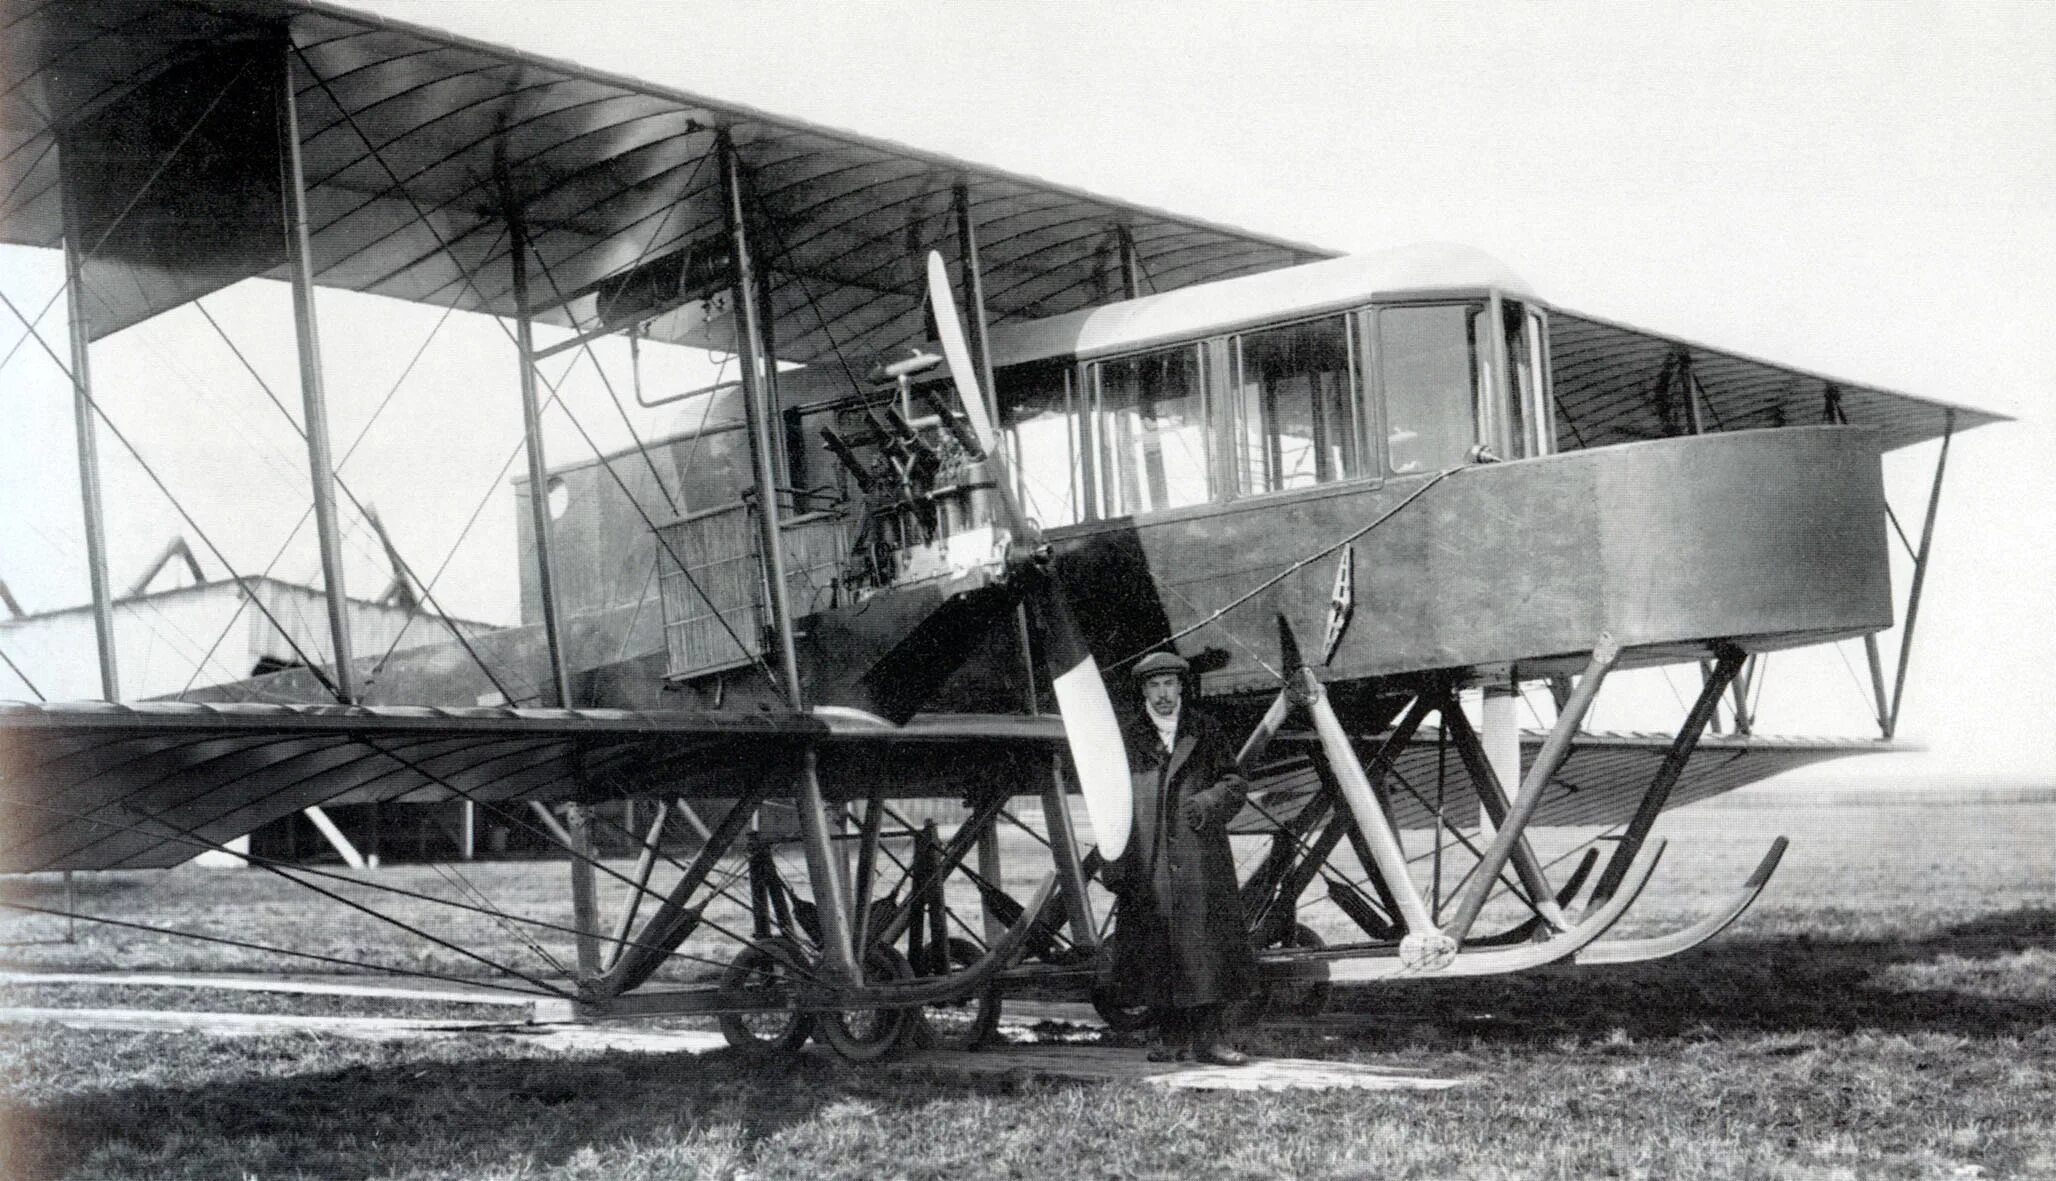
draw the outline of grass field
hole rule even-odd
[[[1768,897],[1733,930],[1706,947],[1664,963],[1342,992],[1332,1007],[1351,1020],[1248,1031],[1243,1041],[1259,1052],[1412,1066],[1472,1080],[1445,1093],[1176,1094],[1141,1085],[937,1077],[906,1068],[855,1068],[818,1056],[541,1055],[508,1039],[379,1045],[300,1035],[250,1041],[0,1026],[0,1177],[634,1178],[643,1177],[2056,1177],[2056,806],[2027,803],[1908,802],[1767,808],[1760,797],[1698,806],[1665,819],[1673,849],[1626,929],[1661,930],[1710,905],[1742,878],[1775,833],[1795,843]],[[82,882],[86,909],[219,932],[298,930],[297,944],[468,971],[437,949],[414,950],[345,914],[320,922],[267,874],[180,872]],[[75,944],[9,948],[9,959],[47,965],[256,967],[261,956],[97,929]],[[465,873],[495,898],[531,890],[535,914],[557,905],[558,877],[529,885],[542,866],[476,866]],[[0,994],[7,1004],[110,1004],[109,990]],[[482,915],[475,944],[514,958],[535,954]],[[61,923],[9,918],[0,941],[55,935]],[[218,1000],[132,991],[124,1001],[228,1008]],[[12,884],[54,902],[49,882]]]

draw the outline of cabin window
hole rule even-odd
[[[1527,454],[1533,456],[1555,453],[1555,414],[1550,390],[1547,324],[1541,309],[1526,308],[1522,321],[1521,353],[1515,363],[1516,376],[1521,397],[1528,408],[1529,438]]]
[[[1094,367],[1098,410],[1097,421],[1102,477],[1100,484],[1104,515],[1118,516],[1202,503],[1211,499],[1210,455],[1203,381],[1198,347],[1186,346],[1102,362]]]
[[[1487,371],[1484,359],[1485,332],[1490,323],[1482,303],[1384,307],[1376,318],[1379,372],[1385,404],[1388,459],[1393,474],[1428,472],[1461,465],[1478,438],[1477,392]]]
[[[1079,419],[1072,392],[1072,367],[1065,363],[1014,366],[995,374],[1005,446],[1012,459],[1015,492],[1024,513],[1042,528],[1074,524],[1083,519],[1082,445]]]
[[[1506,421],[1492,442],[1493,449],[1506,459],[1522,458],[1533,454],[1528,397],[1533,383],[1532,362],[1523,329],[1524,312],[1520,305],[1502,301],[1499,305],[1509,371],[1509,381],[1503,394],[1495,383],[1486,384],[1492,404],[1504,415]]]
[[[1234,340],[1234,432],[1238,488],[1243,495],[1285,490],[1360,475],[1347,324],[1337,317],[1237,336]]]

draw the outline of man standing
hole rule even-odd
[[[1117,896],[1110,966],[1117,991],[1127,1003],[1150,1006],[1159,1016],[1159,1043],[1149,1054],[1154,1062],[1191,1058],[1218,1065],[1239,1065],[1248,1059],[1222,1042],[1225,1006],[1247,997],[1255,984],[1256,966],[1241,908],[1226,824],[1241,807],[1250,785],[1238,773],[1219,723],[1182,702],[1187,661],[1168,651],[1145,656],[1132,671],[1141,688],[1144,710],[1123,732],[1133,777],[1134,820],[1131,840],[1122,856],[1107,866],[1103,877]]]

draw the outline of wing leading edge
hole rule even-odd
[[[64,234],[63,180],[112,204],[86,245],[151,283],[99,283],[129,302],[95,311],[99,336],[240,276],[208,272],[192,251],[191,193],[168,181],[228,158],[276,159],[279,141],[263,105],[290,69],[307,182],[313,266],[318,284],[502,315],[515,313],[507,221],[514,210],[527,227],[539,319],[590,326],[654,301],[677,310],[648,326],[653,338],[730,349],[733,328],[690,290],[694,276],[722,270],[725,213],[715,144],[726,136],[744,164],[748,211],[772,306],[771,336],[781,359],[811,363],[850,351],[879,354],[925,339],[920,254],[937,243],[954,253],[960,201],[977,229],[987,311],[994,321],[1045,316],[1103,302],[1121,290],[1124,257],[1159,291],[1331,256],[1331,251],[1152,209],[743,106],[335,6],[279,0],[9,0],[0,6],[0,192],[0,241],[54,247]],[[208,259],[242,258],[247,275],[274,273],[279,226],[252,200],[250,218],[208,220]],[[165,87],[189,98],[190,112],[161,101]]]
[[[879,790],[896,797],[960,797],[968,785],[1017,783],[1022,794],[1037,792],[1066,744],[1054,717],[922,714],[902,727],[840,709],[807,714],[168,703],[0,704],[0,873],[172,866],[274,820],[315,805],[468,800],[491,807],[646,796],[730,797],[750,779],[782,773],[806,745],[819,750],[824,780],[841,797]],[[1630,816],[1670,742],[1663,735],[1595,734],[1581,737],[1537,813],[1537,824],[1606,826]],[[1865,740],[1706,736],[1674,792],[1670,805],[1680,806],[1825,760],[1909,746]],[[1439,791],[1450,823],[1472,823],[1477,803],[1459,759],[1438,765],[1432,731],[1426,733],[1399,759],[1389,794],[1401,828],[1428,828]],[[1303,802],[1318,780],[1309,764],[1288,760],[1260,778],[1258,799],[1270,815],[1247,811],[1237,829],[1259,833]]]

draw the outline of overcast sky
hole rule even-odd
[[[1973,774],[2045,780],[2056,773],[2056,594],[2049,315],[2056,282],[2056,5],[1578,5],[803,5],[406,0],[361,8],[1214,220],[1349,251],[1434,239],[1465,242],[1501,257],[1552,302],[1835,374],[2018,416],[2022,422],[1969,432],[1953,449],[1902,728],[1935,751],[1919,761],[1848,760],[1838,775]],[[447,325],[348,470],[426,567],[437,565],[481,495],[489,504],[443,584],[452,609],[493,619],[511,614],[512,497],[488,494],[517,434],[505,338],[485,322]],[[97,383],[241,569],[262,569],[300,514],[305,478],[297,441],[202,320],[177,312],[95,347]],[[25,354],[0,371],[0,574],[32,610],[84,600],[67,397],[54,365]],[[433,311],[323,293],[322,322],[340,449],[353,437],[435,323]],[[294,390],[284,290],[258,282],[208,301],[276,389]],[[181,525],[106,438],[118,585]],[[1860,647],[1772,665],[1766,715],[1785,697],[1803,723],[1829,691],[1847,700],[1827,729],[1861,721]],[[58,288],[54,257],[0,250],[0,289],[33,311]],[[1918,520],[1935,456],[1931,445],[1888,458],[1888,491],[1909,527]],[[368,538],[353,541],[352,592],[377,593],[383,578]],[[314,574],[311,544],[297,543],[278,573],[300,579]],[[584,444],[560,422],[551,425],[551,456],[576,457]],[[598,409],[581,417],[612,446]],[[44,324],[62,342],[61,307]]]

